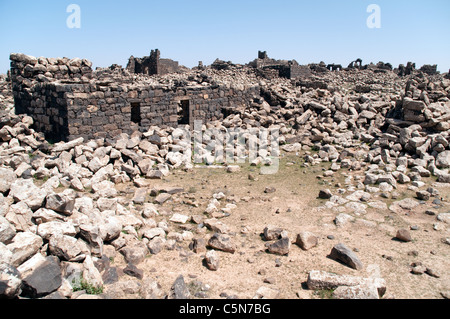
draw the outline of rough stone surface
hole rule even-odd
[[[23,280],[22,295],[26,297],[33,298],[40,298],[49,294],[57,290],[61,286],[62,282],[62,276],[61,269],[59,264],[59,260],[55,257],[47,257],[45,261]]]
[[[329,256],[330,258],[343,263],[349,267],[358,270],[360,270],[364,267],[362,263],[353,251],[351,251],[348,247],[343,244],[339,244],[335,246],[334,246]]]
[[[234,254],[236,250],[235,244],[232,241],[231,237],[222,234],[216,233],[209,239],[208,244],[211,248],[227,252]]]
[[[297,235],[296,242],[297,245],[304,250],[308,250],[318,245],[318,237],[314,234],[310,232],[304,231]]]

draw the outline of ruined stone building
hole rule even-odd
[[[249,63],[249,66],[254,68],[258,70],[262,76],[268,78],[281,77],[290,79],[294,79],[302,77],[306,77],[310,75],[310,70],[308,66],[304,66],[300,65],[297,61],[293,60],[288,61],[284,60],[277,60],[269,58],[266,51],[258,51],[258,58],[253,61]]]
[[[92,63],[84,59],[52,58],[37,58],[21,54],[11,54],[11,80],[17,115],[25,113],[33,117],[35,130],[45,133],[47,139],[55,141],[72,140],[79,137],[89,138],[113,138],[122,133],[130,134],[136,130],[147,131],[152,125],[176,127],[181,124],[193,124],[194,120],[201,120],[205,122],[221,119],[229,109],[248,105],[259,92],[259,87],[230,88],[229,86],[217,84],[187,85],[167,85],[152,81],[150,77],[134,75],[123,69],[116,69],[113,74],[92,70]],[[127,69],[131,69],[134,62],[134,72],[146,74],[170,72],[176,63],[166,63],[154,58],[159,58],[159,51],[153,51],[148,59],[131,59]]]
[[[151,50],[150,56],[146,56],[142,58],[136,58],[132,56],[129,59],[126,69],[131,73],[136,73],[150,75],[163,75],[177,72],[179,69],[179,63],[170,59],[160,59],[160,52],[157,48],[156,50]]]

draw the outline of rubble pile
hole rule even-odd
[[[10,82],[3,76],[0,83],[0,266],[1,298],[40,298],[44,297],[77,298],[76,288],[102,289],[104,285],[115,285],[113,291],[122,289],[114,268],[108,266],[109,259],[119,252],[128,261],[125,274],[142,279],[142,274],[136,266],[149,254],[156,254],[165,249],[174,249],[177,242],[192,242],[194,252],[206,252],[207,241],[210,248],[205,258],[208,269],[215,272],[220,266],[218,250],[234,254],[236,248],[226,226],[216,219],[237,208],[232,203],[220,209],[223,194],[215,194],[208,207],[210,218],[203,224],[214,233],[209,240],[194,238],[192,231],[171,232],[171,224],[187,223],[188,216],[176,213],[166,222],[156,223],[154,217],[160,215],[161,205],[184,189],[154,188],[149,192],[148,180],[162,180],[174,169],[193,170],[191,155],[185,151],[191,141],[183,138],[186,127],[177,128],[152,126],[146,132],[122,133],[114,138],[78,139],[51,144],[35,128],[32,116],[14,114]],[[151,76],[130,73],[122,68],[106,68],[90,72],[90,61],[78,59],[32,59],[27,56],[16,56],[15,60],[27,62],[27,71],[37,73],[36,81],[46,82],[49,78],[87,84],[91,83],[136,82],[170,88],[217,85],[244,90],[249,87],[259,87],[260,94],[244,105],[235,108],[223,119],[203,124],[202,131],[213,128],[226,132],[234,128],[266,128],[279,130],[282,152],[302,154],[305,167],[330,162],[330,168],[323,175],[353,171],[356,183],[348,186],[346,199],[328,190],[320,193],[330,208],[368,201],[376,193],[383,193],[384,198],[395,198],[396,184],[405,184],[416,192],[418,201],[438,197],[439,193],[421,180],[434,175],[439,183],[450,183],[450,80],[439,74],[430,75],[419,70],[403,77],[390,70],[381,71],[352,69],[333,72],[311,69],[312,76],[304,79],[263,78],[251,67],[216,61],[214,67],[196,68],[181,73]],[[312,270],[307,281],[311,289],[341,287],[333,293],[343,298],[356,297],[380,298],[386,291],[386,281],[335,275]],[[287,255],[292,248],[288,234],[281,229],[268,229],[264,231],[267,236],[269,254]],[[143,297],[160,298],[165,295],[155,280],[144,280],[138,291]],[[348,262],[357,270],[363,267],[351,251],[341,245],[335,247],[331,255]],[[115,185],[132,182],[135,188],[131,206],[120,198]],[[297,244],[305,250],[317,246],[315,234],[303,233],[298,235]],[[217,164],[207,151],[208,139],[204,139],[195,159],[208,165]],[[353,217],[343,213],[336,218],[336,225],[344,224]],[[255,163],[269,164],[267,154],[261,154]],[[393,211],[399,205],[415,205],[416,199],[390,207]],[[149,195],[155,198],[151,204],[148,200]]]

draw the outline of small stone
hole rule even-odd
[[[167,201],[172,197],[172,195],[167,193],[162,193],[157,196],[156,197],[154,200],[156,203],[161,205]]]
[[[215,250],[211,250],[207,252],[205,256],[205,263],[208,269],[213,271],[217,271],[219,267],[219,257],[216,251]]]
[[[228,166],[226,171],[228,172],[226,173],[232,173],[239,172],[240,170],[240,166],[234,165],[236,166]]]
[[[438,206],[442,204],[441,200],[439,199],[434,199],[432,203],[432,204],[437,205],[438,205]]]
[[[355,220],[356,219],[352,216],[348,214],[344,213],[341,213],[337,215],[334,221],[335,225],[338,227],[343,227],[347,225],[351,222]]]
[[[276,258],[275,261],[275,267],[281,267],[283,263],[282,262],[279,258]]]
[[[428,201],[430,198],[430,193],[427,191],[417,191],[416,194],[417,198],[420,200]]]
[[[210,218],[212,219],[208,219],[204,220],[204,224],[206,227],[214,232],[220,233],[222,234],[226,234],[230,233],[230,229],[229,226],[220,221],[215,218]]]
[[[398,230],[395,238],[399,240],[404,242],[408,242],[412,241],[411,235],[410,234],[408,230],[404,229],[399,229],[401,230]]]
[[[170,221],[172,222],[184,224],[188,221],[189,217],[189,216],[184,215],[176,213],[171,217]]]
[[[172,287],[169,295],[169,299],[190,299],[191,295],[185,283],[184,278],[181,274],[175,281]]]
[[[433,269],[427,267],[425,273],[431,276],[436,278],[440,278],[441,277],[440,273]]]
[[[320,190],[318,197],[321,199],[330,199],[332,196],[332,194],[330,190],[328,189],[324,189],[326,190]]]
[[[283,237],[275,242],[267,245],[267,248],[269,252],[274,254],[281,255],[288,255],[289,253],[291,242],[290,244],[290,239],[287,237]]]
[[[127,246],[123,248],[119,251],[124,257],[127,263],[133,264],[137,265],[138,264],[144,260],[146,255],[147,255],[148,249],[146,246],[142,245],[138,246]]]
[[[202,238],[194,238],[193,241],[193,251],[198,254],[198,253],[202,253],[206,252],[206,243],[204,239]]]
[[[102,279],[104,283],[105,284],[107,285],[112,284],[118,282],[119,278],[116,267],[110,267],[105,270],[102,275]]]
[[[273,193],[277,190],[273,187],[266,187],[264,191],[264,193],[271,194],[269,193]]]
[[[22,282],[21,274],[18,269],[8,263],[0,262],[0,299],[13,299],[18,297],[21,292]],[[0,246],[1,249],[1,243]]]
[[[127,264],[127,265],[123,270],[124,273],[132,277],[138,278],[139,279],[143,279],[144,274],[142,270],[136,267],[135,265],[131,264]]]
[[[147,245],[147,247],[151,254],[155,255],[159,253],[163,250],[164,246],[166,243],[166,239],[162,238],[163,237],[155,236]]]
[[[411,269],[411,273],[418,275],[421,275],[425,273],[427,269],[425,266],[421,265],[416,265],[418,266],[415,266]]]
[[[450,213],[441,213],[437,216],[437,220],[445,223],[450,224]]]
[[[318,237],[312,233],[310,232],[305,231],[303,232],[302,232],[297,235],[296,244],[301,248],[304,250],[308,250],[318,245]]]
[[[12,256],[10,262],[11,266],[17,267],[36,253],[40,249],[43,244],[43,241],[41,237],[33,233],[29,232],[18,232],[12,240],[12,242],[6,246],[8,250],[12,252]]]
[[[215,249],[227,252],[234,254],[236,250],[235,246],[232,242],[230,237],[229,236],[222,234],[216,233],[209,239],[208,244],[209,246]]]
[[[283,229],[281,228],[270,225],[268,225],[264,230],[263,232],[264,240],[269,241],[274,240],[280,238],[281,234],[283,231]]]

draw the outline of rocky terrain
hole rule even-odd
[[[218,83],[233,86],[260,85],[263,99],[255,99],[249,108],[235,110],[222,121],[205,124],[203,130],[214,127],[224,131],[234,128],[278,128],[280,133],[279,173],[271,175],[260,174],[259,169],[271,161],[263,154],[250,163],[220,166],[204,152],[205,140],[198,155],[207,165],[196,165],[184,157],[180,129],[152,127],[149,131],[120,135],[116,139],[76,140],[51,144],[33,128],[33,118],[15,114],[10,85],[4,76],[0,80],[0,298],[322,298],[448,298],[450,294],[449,188],[450,184],[450,80],[443,75],[428,75],[420,71],[401,77],[391,70],[353,69],[336,72],[315,72],[306,80],[266,79],[247,66],[231,65],[225,69],[195,68],[184,73],[150,77],[135,75],[140,80],[173,86]],[[104,74],[105,81],[120,77],[123,70],[101,69],[94,72]]]

